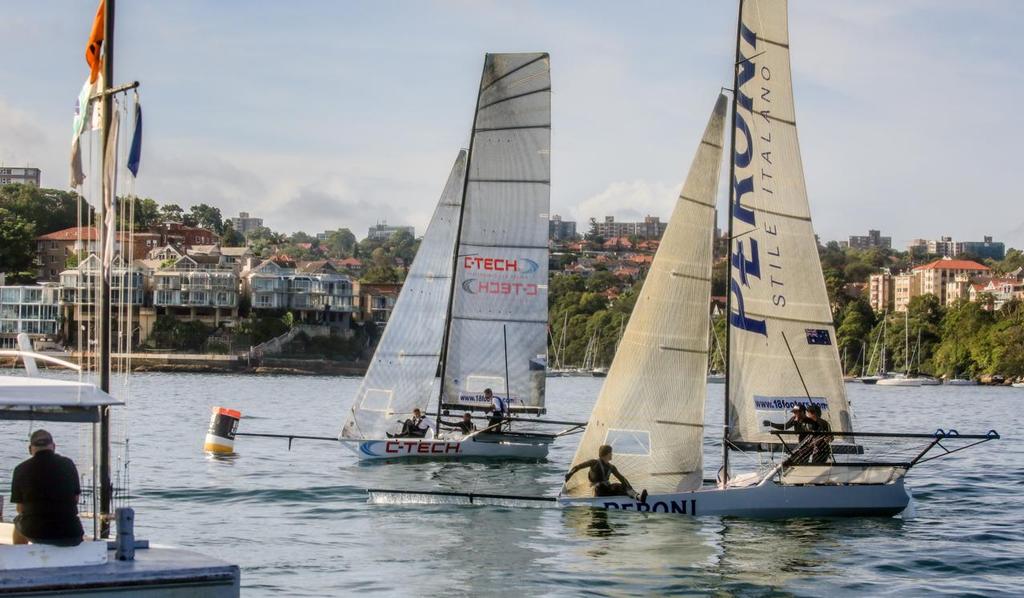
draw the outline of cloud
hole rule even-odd
[[[48,149],[50,141],[45,129],[38,125],[38,120],[27,112],[17,109],[0,98],[0,138],[3,144],[0,148],[0,162],[12,165],[39,165],[38,156]],[[70,125],[68,136],[70,141]]]
[[[613,216],[620,221],[639,221],[649,214],[668,219],[679,193],[682,183],[672,184],[642,180],[612,182],[602,191],[580,202],[573,211],[573,216],[581,223],[588,222],[590,218],[601,219],[605,216]],[[583,228],[582,223],[577,228]]]

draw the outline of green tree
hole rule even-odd
[[[35,225],[10,210],[0,207],[0,262],[0,271],[23,278],[27,275],[31,279],[30,272],[33,268],[35,259]]]
[[[19,217],[24,221],[33,225],[34,235],[41,235],[76,226],[78,216],[78,197],[75,193],[52,189],[38,188],[32,185],[18,184],[0,185],[0,207]],[[83,221],[88,221],[92,210],[85,205],[82,215]]]
[[[139,198],[135,200],[134,211],[134,223],[136,230],[148,230],[160,223],[160,208],[157,202],[150,198]]]
[[[219,235],[223,232],[224,225],[220,209],[201,203],[190,207],[190,215],[196,226],[198,226],[212,230]]]
[[[177,204],[165,204],[160,207],[160,219],[163,221],[169,221],[180,222],[184,220],[185,211]]]
[[[245,237],[241,233],[236,231],[230,221],[227,221],[220,235],[220,243],[222,247],[240,247],[245,245],[246,241]]]
[[[330,257],[343,258],[353,256],[357,243],[355,235],[347,228],[342,228],[328,234],[326,242],[326,248]]]

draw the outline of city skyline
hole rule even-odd
[[[610,214],[621,220],[641,220],[647,213],[667,218],[718,88],[730,85],[735,6],[644,4],[627,9],[607,3],[581,13],[577,4],[507,6],[475,3],[250,5],[134,2],[119,6],[117,80],[140,79],[147,121],[139,194],[166,203],[217,205],[226,217],[249,210],[276,230],[366,229],[380,219],[424,229],[457,148],[465,146],[483,52],[544,49],[552,53],[554,100],[552,213],[581,223]],[[828,3],[795,3],[791,8],[794,80],[804,162],[816,230],[823,239],[842,239],[875,227],[884,230],[899,249],[916,237],[945,234],[977,240],[989,234],[1011,246],[1024,246],[1024,215],[995,172],[1012,171],[1016,120],[1004,99],[1024,90],[1024,80],[1011,65],[1012,34],[1023,19],[1001,1],[965,9],[953,3]],[[94,4],[63,2],[10,10],[0,31],[16,51],[6,70],[14,84],[0,93],[0,162],[43,168],[42,186],[66,188],[72,104],[87,70],[82,55]]]

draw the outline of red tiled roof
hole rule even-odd
[[[914,271],[923,270],[937,270],[941,269],[954,270],[978,270],[987,271],[991,268],[970,260],[948,259],[940,259],[930,263],[913,268]]]
[[[98,237],[98,232],[96,227],[72,227],[36,237],[35,240],[40,241],[45,241],[49,240],[58,241],[76,241],[80,239],[86,241],[95,241]],[[119,241],[127,239],[129,235],[123,232],[116,235]],[[151,238],[150,233],[136,233],[137,238],[146,235],[146,238]],[[81,230],[81,235],[78,231]]]

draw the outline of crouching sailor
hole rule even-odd
[[[647,493],[646,488],[639,493],[634,490],[626,479],[611,462],[613,454],[612,447],[608,445],[600,445],[598,452],[598,459],[594,459],[583,462],[572,468],[565,476],[566,483],[581,469],[589,468],[588,477],[595,496],[599,497],[614,496],[628,496],[642,503],[646,503]],[[619,483],[612,483],[609,478],[613,475],[618,479]]]
[[[402,437],[421,438],[426,437],[429,429],[430,431],[430,423],[418,408],[415,408],[411,417],[403,422],[402,430],[397,434],[386,434],[390,438]]]

